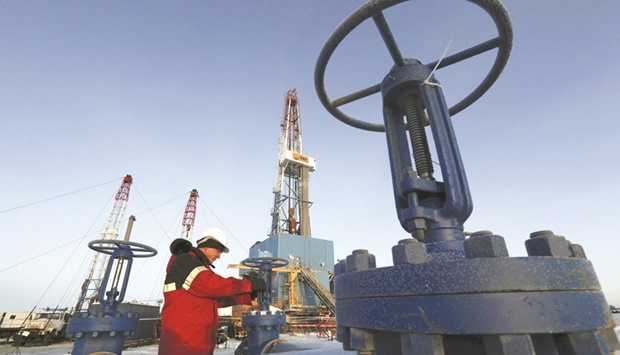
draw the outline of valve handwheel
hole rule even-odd
[[[316,64],[314,78],[316,91],[322,104],[331,114],[344,123],[364,130],[381,132],[385,131],[384,125],[367,122],[352,118],[340,111],[339,107],[377,93],[381,91],[380,83],[334,100],[330,99],[325,88],[324,79],[326,67],[329,60],[337,47],[348,34],[365,20],[372,17],[397,68],[406,64],[406,60],[401,54],[384,17],[382,11],[405,0],[371,0],[355,11],[340,24],[327,41],[320,54]],[[449,109],[449,114],[452,116],[466,108],[482,96],[498,78],[506,64],[511,51],[513,34],[511,22],[507,11],[499,0],[468,0],[485,10],[492,17],[498,32],[497,37],[481,43],[459,52],[443,58],[437,68],[438,70],[496,48],[498,49],[495,60],[489,72],[480,84],[463,99]],[[432,70],[440,60],[424,65]]]
[[[131,251],[134,257],[138,258],[143,257],[151,257],[156,255],[158,251],[154,248],[143,244],[129,241],[113,240],[109,240],[101,239],[99,240],[94,240],[88,243],[89,248],[107,255],[112,255],[116,249],[125,249]]]
[[[273,268],[282,267],[288,265],[289,263],[287,260],[279,258],[267,257],[259,257],[257,258],[249,258],[242,261],[242,265],[249,267],[255,268],[259,268],[264,265]]]

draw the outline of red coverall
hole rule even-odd
[[[179,255],[172,255],[168,264],[164,292],[164,305],[161,312],[162,320],[159,348],[159,355],[176,355],[213,354],[219,324],[218,307],[225,307],[237,304],[251,304],[251,282],[247,280],[242,280],[231,277],[223,278],[211,270],[209,261],[199,249],[193,248],[189,252]]]

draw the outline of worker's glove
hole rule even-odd
[[[170,251],[172,254],[179,255],[189,252],[192,248],[192,245],[190,241],[186,239],[180,238],[178,238],[173,241],[170,246]]]
[[[253,293],[265,291],[267,290],[267,286],[265,281],[262,279],[254,279],[250,280]]]

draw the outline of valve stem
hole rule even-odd
[[[418,176],[422,179],[434,180],[433,173],[434,172],[432,164],[431,156],[425,131],[423,123],[422,113],[420,109],[416,95],[405,95],[402,100],[405,108],[407,123],[407,127],[411,142],[415,164]]]

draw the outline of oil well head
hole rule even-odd
[[[272,271],[274,268],[281,267],[288,265],[288,261],[283,259],[268,257],[260,257],[256,258],[249,258],[242,261],[244,266],[258,269],[258,278],[265,280],[267,287],[266,291],[258,292],[257,297],[259,310],[243,313],[242,318],[242,324],[248,333],[247,339],[242,342],[235,351],[235,355],[259,354],[272,343],[278,341],[280,330],[284,328],[286,324],[286,317],[285,313],[279,310],[271,311],[270,308],[272,302],[271,298],[272,292],[271,281]]]
[[[357,249],[335,266],[335,290],[337,321],[337,338],[346,350],[357,350],[358,354],[564,354],[608,354],[620,349],[620,345],[613,329],[615,325],[592,264],[586,257],[582,247],[550,231],[533,232],[526,242],[528,257],[510,257],[503,237],[486,230],[465,236],[463,224],[474,209],[451,118],[481,97],[498,78],[507,62],[512,46],[512,25],[507,11],[499,0],[471,0],[490,16],[497,31],[497,36],[467,49],[425,64],[416,59],[403,57],[382,11],[404,0],[380,0],[367,2],[342,22],[327,41],[319,56],[315,70],[315,85],[320,100],[327,110],[338,119],[356,128],[386,133],[395,204],[400,225],[412,236],[392,246],[393,266],[377,268],[374,255],[367,250]],[[324,83],[325,70],[334,51],[351,31],[371,17],[394,63],[380,83],[333,100],[328,95]],[[496,50],[496,57],[486,77],[470,94],[449,109],[446,103],[442,86],[436,78],[442,69],[490,50]],[[341,111],[341,106],[378,93],[382,95],[384,124],[375,124],[352,118]],[[427,128],[432,133],[443,180],[439,181],[435,178],[426,132]]]

